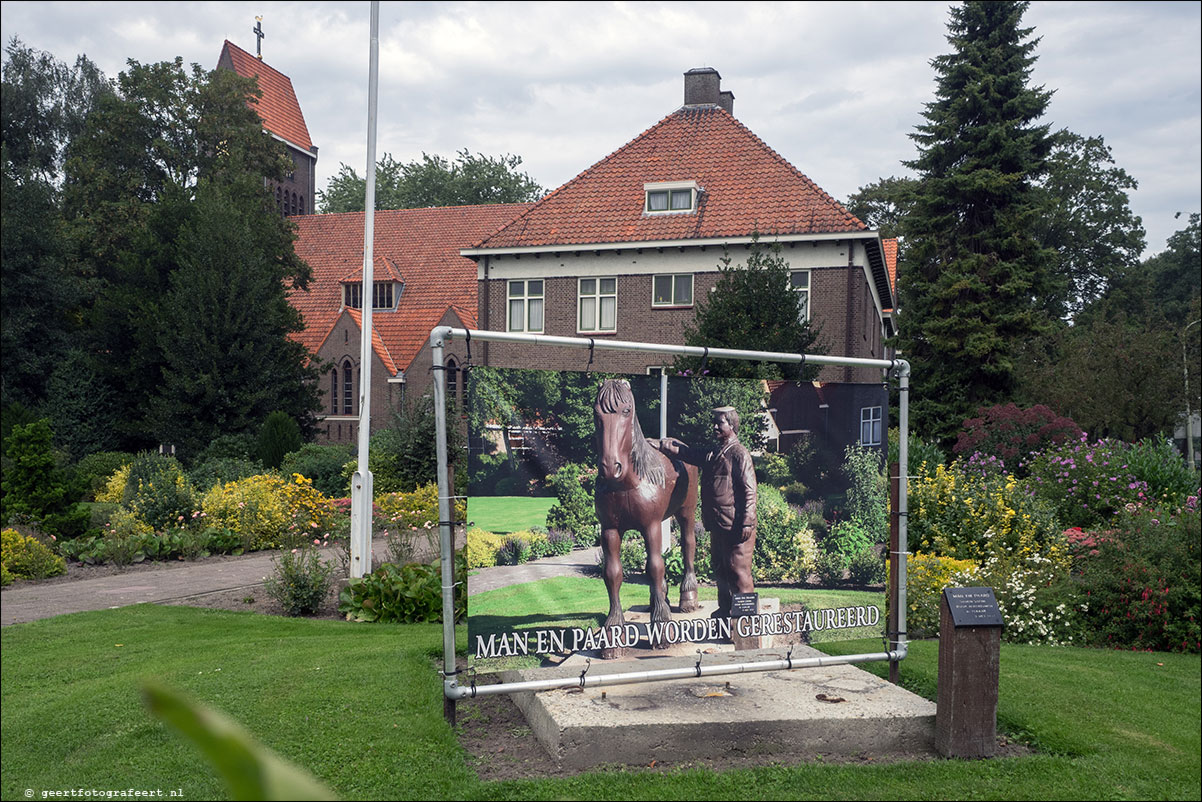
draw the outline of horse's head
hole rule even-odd
[[[640,480],[646,480],[663,487],[665,480],[664,470],[655,452],[645,441],[637,416],[634,399],[629,383],[624,380],[607,380],[600,386],[594,408],[595,433],[599,478],[606,482],[635,484]]]
[[[633,396],[628,383],[622,380],[607,380],[600,386],[594,408],[595,437],[598,460],[599,478],[613,482],[628,478],[631,467],[631,452],[635,437],[635,431],[639,428]]]

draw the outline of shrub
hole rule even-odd
[[[120,469],[129,465],[135,458],[134,454],[127,452],[105,451],[87,455],[80,460],[76,467],[76,475],[77,479],[84,489],[88,499],[96,501],[97,494],[105,490],[111,476]]]
[[[557,529],[571,532],[580,545],[596,545],[599,523],[596,516],[593,491],[597,469],[574,463],[567,463],[547,480],[556,493],[557,501],[548,512],[546,523],[547,529]]]
[[[799,481],[793,481],[782,486],[781,491],[786,501],[791,504],[800,505],[805,504],[809,491],[806,485]]]
[[[247,478],[263,472],[261,464],[252,460],[228,457],[216,457],[197,463],[187,474],[194,488],[204,493],[215,486]]]
[[[855,556],[866,551],[871,551],[876,542],[868,530],[857,520],[845,520],[833,524],[828,535],[823,542],[823,550],[828,553],[834,553],[840,555],[846,565]]]
[[[321,559],[319,549],[313,545],[287,550],[273,559],[273,574],[264,582],[266,593],[283,607],[286,614],[290,616],[309,615],[319,610],[329,591],[336,565],[331,561]]]
[[[1084,433],[1071,419],[1058,415],[1043,404],[1020,410],[1014,403],[978,408],[978,417],[967,419],[952,452],[962,456],[978,452],[986,456],[995,456],[1016,467],[1030,454],[1052,446],[1079,439]]]
[[[284,411],[276,411],[269,414],[260,429],[256,443],[256,455],[261,463],[269,469],[279,469],[286,455],[301,448],[303,441],[299,424]]]
[[[194,462],[198,464],[211,460],[228,459],[253,461],[257,460],[256,439],[255,434],[247,433],[238,434],[224,434],[213,439],[195,458]]]
[[[912,477],[932,475],[937,467],[945,464],[946,456],[938,444],[915,436],[911,433],[908,443],[907,461],[908,459],[907,474]],[[889,429],[889,438],[887,464],[900,463],[900,429],[896,427]]]
[[[1033,457],[1028,466],[1029,482],[1036,495],[1051,504],[1064,527],[1094,528],[1105,524],[1129,503],[1141,504],[1153,502],[1153,491],[1144,480],[1136,476],[1128,461],[1128,448],[1120,442],[1100,440],[1092,444],[1083,438],[1052,447]]]
[[[634,530],[629,530],[623,534],[619,556],[624,576],[639,576],[645,574],[647,559],[647,551],[641,534]],[[604,560],[603,554],[600,559]]]
[[[467,531],[467,568],[472,569],[491,567],[497,564],[497,554],[505,540],[503,536],[492,533],[479,528],[472,528]]]
[[[575,540],[571,534],[557,530],[553,530],[547,533],[547,541],[549,554],[558,556],[570,553],[575,548]]]
[[[379,524],[404,529],[420,529],[439,525],[439,501],[437,484],[431,483],[410,491],[385,493],[376,496],[376,503],[379,507]],[[459,521],[466,519],[466,502],[462,499],[456,499],[453,510],[454,520]]]
[[[956,461],[950,466],[938,466],[933,475],[916,479],[909,487],[909,516],[908,541],[912,550],[960,559],[970,559],[979,564],[992,555],[1015,551],[1021,542],[1031,542],[1036,552],[1043,553],[1045,545],[1060,541],[1062,528],[1051,508],[1044,502],[1034,497],[1012,476],[986,478],[966,471],[962,462]]]
[[[63,540],[77,537],[86,531],[88,511],[74,501],[79,497],[78,489],[59,465],[53,449],[53,435],[46,419],[41,419],[25,425],[14,426],[4,445],[5,464],[0,484],[3,494],[0,498],[0,518],[6,521],[15,516],[37,522],[42,531]]]
[[[866,533],[871,543],[887,542],[889,527],[888,517],[889,505],[888,479],[884,476],[880,452],[854,444],[846,447],[843,471],[849,481],[847,496],[846,514],[849,520],[858,524]],[[847,552],[848,556],[858,553],[857,549]]]
[[[124,566],[157,556],[159,551],[159,542],[153,529],[132,511],[124,508],[114,512],[101,537],[94,540],[89,551],[81,555],[86,563],[109,563],[119,566]]]
[[[1148,495],[1159,504],[1178,506],[1185,504],[1188,497],[1198,495],[1199,486],[1197,473],[1191,469],[1187,461],[1176,449],[1168,437],[1150,437],[1126,447],[1126,461],[1134,477],[1148,485]]]
[[[496,557],[497,565],[518,565],[531,560],[531,549],[528,541],[519,537],[507,536],[498,551]]]
[[[765,497],[768,503],[757,504],[757,535],[753,563],[753,576],[756,583],[805,582],[813,571],[818,550],[811,530],[802,514],[769,494]]]
[[[1078,613],[1080,609],[1079,595],[1071,580],[1067,544],[1053,544],[1038,552],[1028,544],[1011,555],[995,555],[976,568],[972,576],[977,583],[993,588],[1005,625],[1001,634],[1005,642],[1051,645],[1069,645],[1079,629]],[[958,584],[969,584],[969,578],[958,577]]]
[[[952,585],[954,578],[972,577],[976,564],[971,560],[962,560],[933,554],[916,552],[907,559],[906,594],[906,628],[911,638],[937,637],[940,629],[940,603],[943,590]],[[970,579],[969,584],[977,584]]]
[[[12,528],[0,531],[0,563],[12,582],[12,578],[41,579],[61,575],[66,572],[65,560],[36,538],[22,535]]]
[[[237,535],[244,551],[285,546],[292,548],[308,543],[315,537],[325,539],[336,523],[337,513],[334,503],[314,489],[308,479],[295,474],[290,482],[278,475],[262,474],[212,488],[204,497],[203,507],[209,525],[228,529]]]
[[[775,452],[767,452],[759,461],[756,470],[758,482],[775,486],[780,486],[790,482],[793,478],[787,457],[783,454]]]
[[[855,585],[871,585],[883,583],[886,577],[885,570],[885,563],[882,556],[878,554],[874,548],[868,548],[854,554],[850,559],[848,563],[849,581]]]
[[[1114,530],[1091,538],[1093,548],[1084,550],[1079,558],[1080,584],[1089,604],[1083,615],[1087,637],[1094,645],[1137,649],[1198,652],[1200,647],[1202,614],[1202,566],[1200,559],[1202,525],[1197,496],[1191,496],[1182,508],[1135,507],[1123,511]]]
[[[96,492],[95,501],[104,503],[121,504],[129,477],[130,465],[126,464],[117,469],[105,480],[101,489]]]
[[[285,456],[280,466],[280,471],[286,475],[297,473],[311,480],[315,488],[328,497],[335,498],[351,495],[349,484],[343,476],[342,469],[346,462],[352,458],[352,449],[346,445],[321,445],[309,443]]]
[[[815,561],[815,571],[819,578],[820,584],[825,587],[833,587],[842,583],[846,565],[846,559],[839,553],[835,551],[820,551]]]
[[[190,519],[196,505],[194,491],[176,458],[151,452],[143,452],[137,456],[131,464],[121,503],[153,529],[162,529],[172,522]]]
[[[439,566],[413,563],[401,566],[386,562],[370,574],[349,581],[348,587],[340,594],[339,610],[351,621],[408,623],[441,621],[442,615],[441,574]],[[454,609],[456,622],[461,621],[466,611],[466,584],[460,581],[455,587]],[[455,558],[455,572],[458,577],[465,577],[467,568],[464,556],[460,551]]]

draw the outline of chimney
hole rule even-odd
[[[693,68],[684,74],[684,106],[712,105],[719,106],[733,115],[733,107],[734,95],[729,91],[721,91],[720,87],[721,77],[717,70],[709,67]]]

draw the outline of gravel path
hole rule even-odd
[[[107,609],[142,603],[168,603],[204,595],[259,587],[272,570],[273,552],[258,552],[246,555],[198,561],[142,564],[121,572],[85,579],[56,579],[43,582],[22,582],[4,589],[0,597],[0,625],[7,626],[70,613]],[[469,594],[473,594],[548,577],[595,572],[599,548],[590,548],[517,566],[501,566],[477,570],[468,579]],[[373,554],[377,559],[386,554],[386,544],[381,538],[373,541]],[[326,556],[334,560],[334,551],[329,550]]]

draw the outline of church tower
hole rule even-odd
[[[294,167],[282,182],[266,181],[276,197],[276,202],[281,214],[288,216],[314,213],[315,209],[317,146],[313,145],[290,78],[262,61],[261,56],[257,57],[226,40],[217,65],[218,69],[229,69],[244,77],[257,77],[262,97],[254,104],[266,131],[285,144]],[[257,37],[262,37],[261,28],[257,23],[255,30]]]

